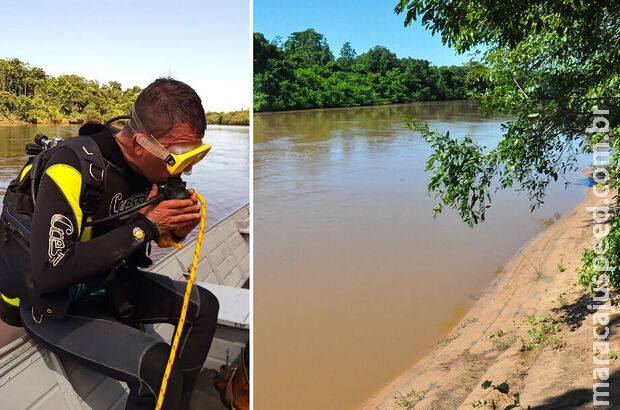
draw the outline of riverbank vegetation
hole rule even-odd
[[[49,123],[80,124],[88,122],[102,122],[116,116],[129,114],[134,103],[142,89],[136,86],[124,89],[119,82],[112,81],[104,84],[75,75],[50,76],[42,69],[30,65],[17,59],[0,59],[0,123]],[[208,124],[235,125],[249,125],[249,110],[224,113],[210,112],[206,114]]]
[[[284,43],[277,38],[270,42],[260,33],[254,33],[254,111],[270,111],[333,107],[343,107],[437,100],[462,99],[466,97],[462,90],[468,69],[462,66],[438,67],[425,60],[409,58],[399,58],[386,47],[377,46],[359,55],[348,42],[343,45],[337,58],[332,53],[325,37],[311,28],[301,32],[292,33]]]
[[[122,90],[121,84],[113,81],[106,84],[101,84],[96,81],[86,79],[76,75],[61,75],[57,77],[48,75],[43,69],[29,66],[30,65],[17,59],[5,60],[0,58],[0,121],[9,122],[44,123],[71,123],[100,122],[115,116],[129,113],[134,102],[141,90],[138,86]]]
[[[249,110],[239,110],[241,111],[223,112],[207,112],[206,115],[207,120],[207,124],[218,125],[238,125],[249,126]]]
[[[464,221],[471,226],[483,220],[491,201],[492,192],[502,189],[515,189],[528,195],[533,209],[543,203],[547,186],[560,179],[568,183],[565,174],[577,170],[579,154],[584,153],[591,155],[596,143],[600,161],[595,181],[606,180],[598,188],[602,194],[609,188],[610,215],[610,231],[594,249],[585,251],[579,275],[581,284],[595,288],[605,272],[608,277],[607,284],[620,285],[618,269],[606,272],[599,256],[603,249],[610,266],[617,266],[620,237],[620,220],[613,213],[618,204],[618,176],[620,135],[620,3],[609,0],[599,1],[536,1],[513,3],[489,3],[484,7],[471,8],[468,1],[461,0],[447,4],[440,0],[400,0],[394,11],[403,14],[406,26],[419,18],[424,27],[442,36],[443,42],[463,53],[477,47],[485,50],[466,78],[466,92],[481,102],[481,109],[488,114],[512,114],[517,117],[505,125],[502,138],[496,147],[491,149],[479,145],[474,138],[456,139],[420,124],[410,123],[412,128],[423,134],[434,150],[427,165],[432,175],[429,190],[438,200],[436,214],[446,207],[455,209]]]

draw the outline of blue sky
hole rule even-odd
[[[158,77],[170,75],[189,84],[196,89],[207,110],[224,111],[247,108],[251,105],[251,76],[249,0],[163,1],[158,0],[112,1],[40,1],[4,2],[0,3],[0,58],[18,58],[44,70],[50,75],[75,74],[104,83],[115,80],[121,82],[124,88],[135,85],[144,87]]]
[[[455,56],[454,50],[442,45],[440,36],[433,36],[416,22],[407,28],[403,27],[404,15],[396,15],[393,10],[398,1],[373,0],[306,1],[294,0],[285,1],[265,0],[253,0],[254,16],[254,31],[263,33],[269,41],[279,34],[285,40],[290,33],[311,28],[326,36],[333,54],[338,57],[341,46],[348,40],[358,55],[377,45],[382,45],[396,53],[399,58],[406,57],[426,59],[437,65],[462,64],[469,59],[466,55]]]

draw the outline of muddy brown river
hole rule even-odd
[[[409,115],[453,136],[474,135],[483,145],[494,146],[500,135],[500,125],[507,117],[484,118],[470,101],[419,103],[387,106],[257,114],[254,118],[254,402],[256,409],[351,409],[360,407],[449,333],[521,246],[584,198],[585,179],[576,172],[568,177],[575,182],[566,191],[562,180],[549,189],[545,205],[530,214],[527,197],[510,191],[496,194],[486,222],[470,230],[453,212],[447,210],[434,221],[432,209],[437,202],[426,195],[428,175],[423,171],[430,149],[420,136],[406,129],[404,122]]]

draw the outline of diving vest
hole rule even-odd
[[[104,179],[104,161],[98,145],[93,139],[85,135],[81,135],[62,142],[52,148],[30,157],[18,176],[12,180],[5,193],[2,212],[0,216],[0,269],[4,270],[4,275],[9,276],[9,272],[19,271],[24,275],[23,280],[10,285],[0,284],[0,318],[7,323],[16,326],[20,326],[18,307],[21,299],[25,299],[32,307],[32,313],[35,318],[49,317],[53,318],[62,317],[67,311],[69,304],[69,296],[66,290],[50,293],[42,294],[35,288],[30,265],[30,251],[31,227],[36,200],[44,202],[45,198],[37,198],[37,191],[48,160],[58,149],[70,148],[79,160],[81,167],[82,183],[79,204],[84,216],[82,224],[97,210],[103,195]],[[88,235],[89,229],[79,231],[84,232],[83,237]]]

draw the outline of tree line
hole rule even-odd
[[[218,125],[238,125],[249,126],[249,110],[238,110],[240,111],[224,112],[207,112],[206,115],[207,124]]]
[[[324,36],[311,28],[301,32],[293,32],[284,43],[277,37],[269,42],[262,33],[254,33],[254,111],[271,111],[314,108],[374,105],[434,100],[462,99],[467,97],[463,90],[468,68],[463,66],[434,66],[427,60],[408,58],[399,58],[386,47],[377,46],[358,56],[349,41],[343,45],[338,58],[334,57]]]
[[[29,66],[29,64],[18,59],[0,59],[0,121],[19,121],[31,123],[41,123],[45,122],[60,123],[82,123],[94,121],[100,122],[115,116],[129,113],[136,98],[142,90],[136,86],[123,90],[119,82],[112,81],[106,84],[101,84],[96,81],[86,79],[76,75],[61,75],[57,77],[48,75],[43,69]]]
[[[71,123],[102,122],[116,116],[129,114],[136,99],[142,90],[139,86],[122,89],[121,84],[115,81],[103,84],[74,75],[61,75],[57,77],[49,76],[42,68],[32,67],[18,59],[0,59],[0,122],[55,123]],[[249,125],[249,110],[225,113],[206,112],[207,124],[236,125]]]

